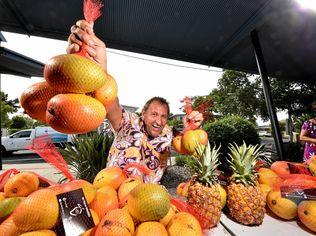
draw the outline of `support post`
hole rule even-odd
[[[251,34],[251,38],[254,49],[255,56],[263,87],[264,94],[268,112],[272,126],[273,130],[273,135],[276,147],[277,153],[281,160],[284,160],[283,142],[275,109],[274,103],[272,98],[269,80],[268,79],[268,75],[260,43],[257,30],[252,30],[250,36]]]

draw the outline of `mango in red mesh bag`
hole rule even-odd
[[[159,220],[166,216],[170,208],[170,200],[168,192],[161,186],[157,184],[140,184],[135,187],[129,194],[127,204],[129,213],[136,219],[142,222],[147,221],[154,221]]]
[[[111,211],[110,211],[103,217],[98,225],[97,230],[96,228],[95,236],[109,235],[113,235],[113,236],[117,235],[124,236],[131,236],[134,234],[135,228],[134,223],[132,218],[129,214],[125,209],[116,209]]]
[[[140,224],[137,228],[135,235],[136,236],[149,236],[153,235],[158,236],[168,236],[168,233],[163,224],[154,221],[150,221],[148,222],[144,222]]]
[[[178,235],[185,236],[202,236],[202,229],[199,222],[194,216],[189,213],[185,212],[180,212],[176,214],[168,225],[167,230],[170,236],[174,236]]]
[[[53,227],[57,222],[59,214],[59,206],[57,200],[55,191],[48,189],[41,189],[31,194],[22,201],[18,206],[13,213],[13,220],[18,229],[28,231],[45,229],[49,229]]]

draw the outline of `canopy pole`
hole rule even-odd
[[[1,150],[0,161],[0,172],[3,168],[2,161],[2,156],[4,155],[3,150]],[[2,40],[3,41],[6,42],[6,40],[0,31],[0,47],[1,45]],[[0,74],[0,82],[1,80],[1,72]],[[1,131],[1,138],[2,136],[2,129]],[[0,84],[1,86],[1,81]]]
[[[260,43],[257,30],[252,30],[250,36],[251,34],[251,38],[254,49],[255,56],[258,68],[260,74],[263,87],[264,94],[265,100],[267,107],[268,112],[271,122],[273,130],[273,135],[276,146],[277,152],[281,160],[284,160],[283,142],[279,126],[279,124],[275,110],[275,106],[272,97],[270,85],[268,78],[268,75]]]

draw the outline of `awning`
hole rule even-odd
[[[314,76],[316,72],[316,12],[304,9],[294,0],[273,1],[269,0],[165,0],[153,1],[149,0],[106,0],[104,3],[103,14],[95,24],[95,32],[112,48],[192,62],[206,65],[243,71],[253,73],[258,73],[257,66],[249,33],[256,28],[260,40],[269,76],[312,83],[316,83]],[[52,38],[66,40],[71,26],[77,20],[83,18],[81,0],[30,0],[26,1],[16,0],[1,0],[0,5],[0,30]]]
[[[8,49],[4,47],[0,46],[0,74],[9,74],[26,77],[33,77],[31,76],[41,77],[43,76],[43,72],[44,64],[31,58],[27,57],[23,55]]]

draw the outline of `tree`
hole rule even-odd
[[[209,95],[205,96],[197,96],[192,99],[193,103],[192,104],[192,109],[195,110],[199,111],[203,116],[205,122],[214,121],[214,116],[212,111],[214,104],[213,98]]]
[[[250,77],[252,75],[242,72],[233,71],[229,70],[226,70],[218,81],[217,89],[213,89],[209,96],[213,98],[214,102],[214,111],[224,116],[231,115],[237,115],[246,118],[251,121],[255,123],[256,117],[259,113],[259,100],[256,94],[258,84],[251,82]]]
[[[263,120],[267,121],[269,119],[261,81],[260,77],[255,78],[253,75],[241,72],[226,70],[218,82],[218,87],[211,92],[210,95],[214,100],[214,112],[217,112],[222,115],[238,115],[247,118],[251,121],[255,121],[256,116],[260,116]],[[297,117],[306,114],[313,115],[315,111],[311,108],[311,103],[316,100],[316,85],[297,82],[282,79],[269,78],[271,90],[272,98],[275,106],[276,112],[285,111],[289,113],[289,119],[292,116]]]
[[[271,78],[268,80],[270,81],[271,91],[273,99],[275,106],[278,111],[286,111],[289,115],[289,119],[291,116],[298,117],[305,114],[313,115],[313,110],[311,106],[312,102],[316,100],[316,85],[290,81]],[[259,98],[261,102],[260,107],[260,114],[263,120],[268,120],[268,115],[265,103],[264,96],[261,84],[260,78],[257,78],[255,83],[258,84],[258,88]]]
[[[25,117],[21,116],[16,116],[12,117],[11,121],[12,121],[9,127],[11,128],[9,129],[22,129],[27,128],[27,119]]]
[[[286,111],[288,114],[289,128],[290,140],[293,140],[292,132],[294,127],[291,121],[295,120],[296,126],[300,126],[300,116],[315,117],[316,111],[312,107],[313,101],[316,101],[316,84],[309,84],[298,82],[289,81],[270,78],[271,91],[276,109],[279,111]],[[262,87],[259,92],[259,96],[262,102],[261,103],[260,113],[263,120],[268,120],[268,116],[266,106],[263,102],[264,100],[264,96]],[[256,83],[261,85],[261,81],[257,79]]]
[[[11,122],[8,115],[17,111],[19,107],[19,102],[18,98],[17,98],[13,100],[8,100],[8,94],[5,93],[1,91],[0,93],[1,99],[1,121],[1,128],[8,128]]]

